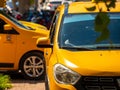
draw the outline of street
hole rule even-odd
[[[45,90],[44,81],[45,80],[37,80],[39,81],[35,80],[25,80],[21,74],[17,73],[9,73],[11,74],[7,73],[7,75],[9,75],[11,79],[12,84],[12,88],[10,89],[6,89],[9,90]]]
[[[43,82],[39,82],[27,80],[13,80],[12,83],[13,87],[10,89],[7,90],[45,90],[44,85],[44,83]]]

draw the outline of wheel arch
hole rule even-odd
[[[40,53],[44,55],[44,52],[37,50],[32,50],[30,51],[29,51],[22,55],[22,56],[19,61],[18,66],[19,64],[19,68],[17,69],[20,69],[20,65],[22,62],[22,58],[29,53],[36,52]]]

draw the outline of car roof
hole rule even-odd
[[[83,1],[79,2],[75,2],[68,4],[61,5],[56,9],[59,11],[64,11],[66,8],[67,10],[66,9],[67,13],[87,13],[92,12],[90,13],[95,12],[99,12],[99,9],[97,8],[98,6],[96,5],[97,4],[89,1],[85,2],[86,1]],[[120,2],[116,2],[116,7],[115,8],[111,8],[109,12],[120,12]],[[102,8],[102,11],[107,12],[108,12],[106,7],[104,3],[102,2],[100,3],[99,3],[99,8]],[[96,10],[92,11],[89,11],[85,8],[89,8],[94,6],[96,6]]]

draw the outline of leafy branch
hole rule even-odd
[[[104,3],[106,7],[108,12],[109,12],[111,8],[115,8],[115,6],[116,0],[109,0],[111,1],[105,0],[96,0],[93,2],[97,4],[89,8],[85,8],[89,11],[95,11],[97,7],[99,11],[96,17],[95,18],[95,23],[94,27],[96,32],[100,32],[101,34],[100,35],[96,40],[97,43],[101,41],[105,40],[109,38],[110,34],[108,27],[109,23],[110,23],[110,19],[107,12],[103,12],[102,8],[100,6],[99,8],[99,3],[102,2]]]

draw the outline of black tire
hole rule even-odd
[[[20,64],[20,68],[24,77],[26,78],[24,79],[36,80],[40,79],[44,77],[45,70],[45,66],[43,54],[42,54],[38,52],[31,52],[33,53],[28,53],[22,57]]]
[[[45,90],[49,90],[49,85],[47,75],[45,75]]]

